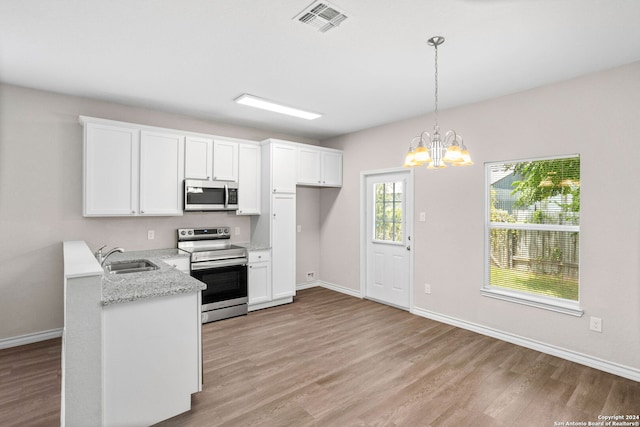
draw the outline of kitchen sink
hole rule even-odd
[[[105,266],[105,271],[110,274],[123,274],[130,273],[143,272],[155,270],[160,269],[157,265],[147,260],[137,260],[125,261],[113,262]]]

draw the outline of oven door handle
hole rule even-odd
[[[240,266],[248,264],[248,260],[245,256],[245,258],[238,258],[226,260],[222,260],[202,262],[192,263],[191,266],[191,270],[194,271],[217,268],[221,267],[236,266]]]

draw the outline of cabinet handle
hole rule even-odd
[[[131,213],[134,214],[136,213],[135,210],[132,210]]]
[[[142,209],[140,213],[144,214],[146,212],[143,210]]]
[[[273,191],[275,194],[277,190],[274,188]]]
[[[249,268],[253,268],[254,267],[250,265]]]

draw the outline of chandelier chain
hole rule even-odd
[[[434,92],[435,98],[435,129],[439,128],[438,127],[438,46],[437,44],[434,46],[435,50],[435,84],[435,94]]]

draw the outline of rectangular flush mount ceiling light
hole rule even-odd
[[[234,100],[235,102],[240,104],[288,115],[309,120],[313,120],[323,116],[320,114],[314,113],[290,107],[282,105],[272,101],[247,94],[243,94]]]

